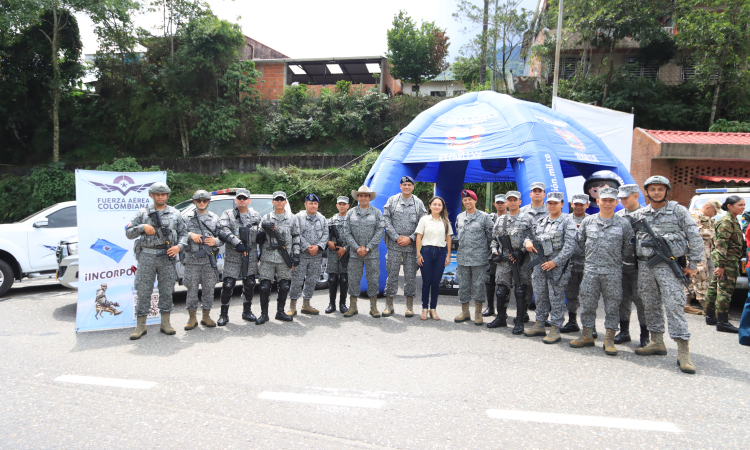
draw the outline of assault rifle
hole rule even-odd
[[[519,251],[514,251],[510,237],[507,235],[497,236],[497,238],[502,247],[497,255],[493,253],[490,259],[497,264],[505,261],[509,262],[511,268],[511,272],[515,287],[521,285],[519,270],[518,272],[519,266],[522,255]],[[509,255],[504,257],[502,250],[505,249],[509,251]],[[511,260],[510,256],[514,256],[515,262]]]
[[[286,246],[285,240],[279,237],[275,229],[275,224],[272,222],[262,222],[261,226],[270,240],[269,245],[269,250],[278,250],[286,265],[291,268],[293,264],[292,258],[289,253]]]
[[[647,268],[652,268],[660,262],[664,262],[669,266],[673,273],[686,287],[690,286],[691,282],[690,278],[684,274],[680,265],[677,260],[673,255],[666,241],[663,237],[657,235],[645,219],[641,218],[633,223],[633,228],[636,232],[640,231],[644,232],[650,236],[651,241],[642,242],[640,246],[653,248],[654,254],[646,263]]]
[[[201,237],[204,243],[200,244],[200,250],[193,255],[192,258],[197,259],[207,254],[211,267],[218,271],[217,264],[217,260],[215,252],[212,248],[205,243],[205,238],[208,237],[207,233],[203,230],[203,225],[197,214],[194,217],[198,224],[199,228],[201,232]]]
[[[345,243],[341,237],[338,226],[339,225],[333,224],[329,226],[329,240],[335,242],[335,247],[345,247]],[[340,259],[341,266],[346,267],[350,258],[350,254],[347,250]]]
[[[544,264],[549,261],[544,255],[544,251],[543,246],[536,235],[533,225],[530,229],[530,239],[533,246],[537,251],[536,253],[530,253],[532,256],[531,260],[524,266],[528,269],[532,269],[538,265]],[[551,271],[543,271],[547,277],[547,278],[552,279]]]
[[[154,222],[154,226],[156,234],[159,239],[164,239],[166,244],[167,250],[173,246],[172,239],[172,230],[168,226],[164,226],[161,216],[161,212],[159,210],[155,210],[148,214],[149,218]],[[176,264],[176,257],[172,256],[173,257],[169,257],[170,261]]]
[[[250,261],[249,251],[256,251],[250,248],[250,228],[243,226],[238,229],[238,236],[246,248],[247,252],[242,254],[241,259],[241,267],[240,276],[243,278],[247,277]]]

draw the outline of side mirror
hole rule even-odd
[[[33,222],[33,226],[34,228],[38,228],[47,227],[48,225],[48,221],[47,219],[44,219]]]

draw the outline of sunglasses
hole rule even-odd
[[[249,200],[248,199],[248,198],[243,196],[239,196],[235,198],[238,200],[243,201]]]
[[[272,200],[278,202],[282,202],[286,201],[286,199],[281,197],[278,197],[276,198]]]

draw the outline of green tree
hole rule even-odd
[[[418,91],[420,85],[425,80],[431,79],[447,69],[448,65],[446,61],[447,51],[449,45],[445,30],[439,28],[432,22],[422,22],[421,27],[417,27],[416,23],[408,15],[404,10],[395,15],[393,22],[393,27],[387,31],[388,52],[386,56],[393,66],[392,71],[393,76],[414,84],[414,90]]]
[[[452,15],[455,20],[468,22],[476,26],[481,26],[481,32],[476,39],[476,45],[478,49],[480,63],[479,70],[479,83],[484,85],[486,78],[486,73],[489,37],[492,33],[488,32],[491,14],[490,13],[490,0],[483,0],[482,7],[476,5],[469,0],[459,0],[457,4],[457,10]],[[468,31],[468,27],[465,27],[464,32]]]

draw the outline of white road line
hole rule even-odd
[[[156,386],[156,382],[145,381],[95,377],[72,375],[64,375],[57,377],[54,381],[81,384],[107,386],[137,389],[149,389]]]
[[[490,409],[486,411],[490,418],[521,421],[574,425],[638,430],[651,431],[659,431],[677,433],[681,432],[675,424],[669,422],[616,418],[596,416],[588,416],[527,411],[507,410]]]
[[[384,401],[352,397],[328,396],[293,393],[273,392],[263,392],[258,395],[258,399],[304,403],[352,407],[358,407],[380,409],[385,403]]]

